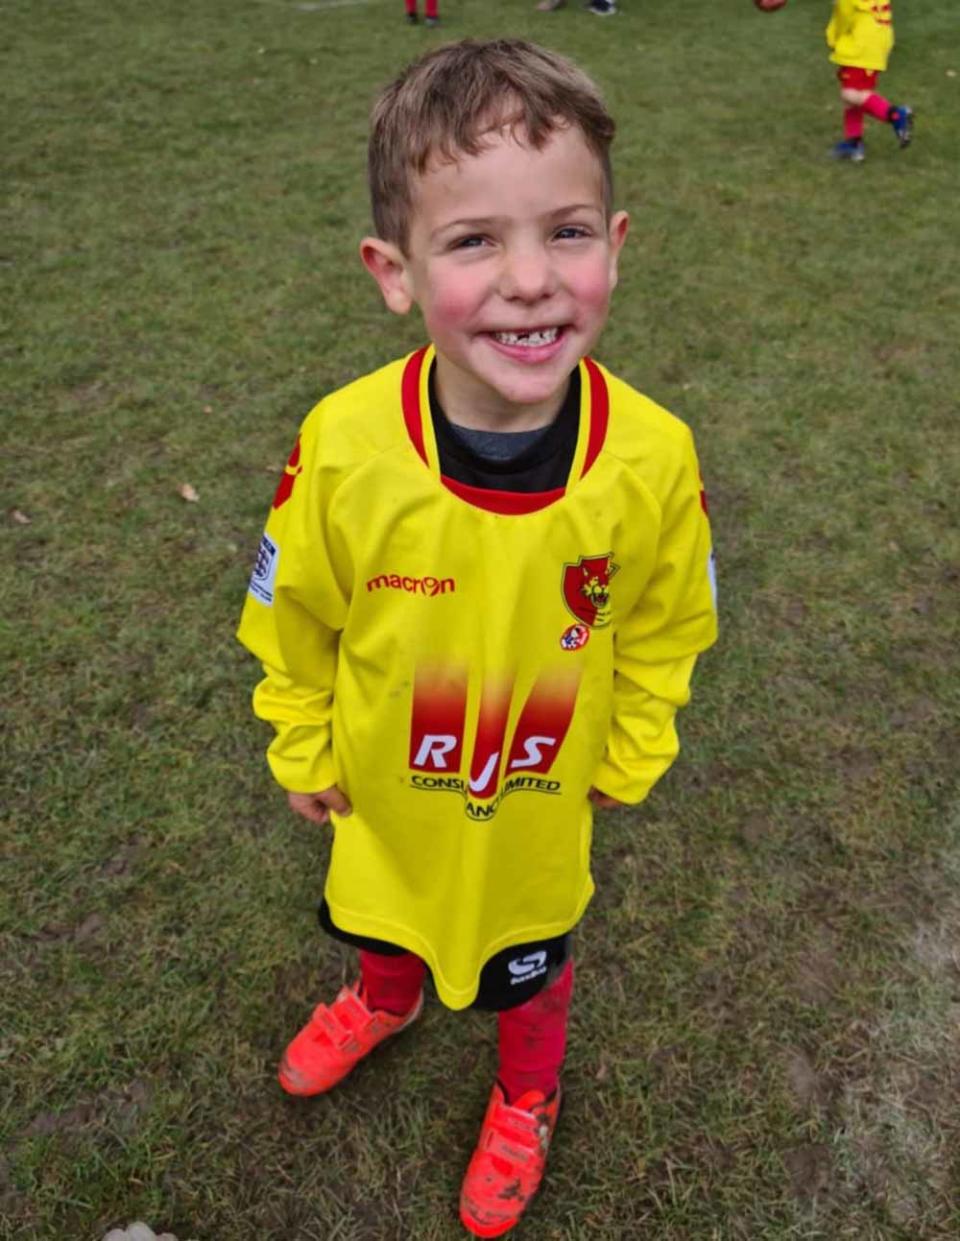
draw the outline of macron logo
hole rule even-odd
[[[366,587],[368,592],[384,589],[402,590],[408,593],[420,593],[429,597],[455,592],[455,580],[451,578],[439,578],[432,576],[417,577],[403,576],[396,574],[382,574],[367,580]]]

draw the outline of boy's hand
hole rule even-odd
[[[288,804],[294,812],[319,825],[329,824],[331,810],[341,817],[348,817],[352,812],[352,807],[340,788],[334,785],[322,791],[315,793],[302,793],[288,792]]]
[[[588,797],[592,804],[603,809],[612,809],[620,807],[626,804],[605,794],[598,789],[594,787],[590,789]]]

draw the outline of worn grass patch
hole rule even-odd
[[[5,148],[3,403],[4,916],[0,928],[0,1237],[93,1239],[137,1217],[196,1241],[275,1238],[445,1241],[460,1235],[455,1198],[496,1062],[494,1024],[429,1005],[423,1022],[331,1098],[302,1105],[280,1096],[272,1066],[313,1002],[351,974],[350,957],[315,933],[312,915],[326,860],[323,837],[289,819],[261,761],[265,738],[247,710],[255,670],[231,639],[260,525],[299,418],[320,394],[420,342],[417,322],[388,321],[354,254],[368,216],[362,181],[366,116],[372,92],[417,50],[459,35],[530,34],[574,55],[601,80],[619,120],[618,195],[634,221],[602,360],[694,425],[710,493],[720,566],[723,640],[701,667],[680,763],[644,808],[601,816],[596,837],[597,897],[581,927],[565,1106],[544,1194],[519,1234],[552,1239],[917,1241],[958,1236],[957,957],[960,544],[956,523],[958,279],[948,205],[957,199],[959,34],[950,0],[898,9],[898,43],[885,88],[918,109],[915,146],[899,153],[889,134],[871,130],[869,162],[854,169],[824,159],[840,125],[819,0],[797,0],[771,18],[741,0],[632,4],[611,22],[595,22],[574,5],[546,18],[527,5],[447,1],[442,30],[407,29],[398,6],[159,0],[136,9],[77,0],[42,6],[9,0],[2,86],[13,124]]]

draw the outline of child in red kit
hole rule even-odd
[[[425,24],[429,27],[437,27],[440,23],[438,8],[438,0],[425,0]],[[406,19],[409,24],[417,24],[419,20],[417,6],[417,0],[405,0]]]
[[[894,42],[892,6],[889,0],[835,0],[834,10],[826,31],[826,38],[831,51],[830,59],[839,66],[837,75],[841,86],[841,98],[844,104],[844,138],[831,149],[834,158],[861,163],[865,157],[863,134],[865,113],[879,121],[890,124],[902,149],[910,144],[913,127],[913,111],[905,105],[893,105],[875,90],[880,72],[885,71]]]
[[[428,53],[383,92],[373,112],[368,163],[375,232],[361,243],[360,256],[393,313],[419,308],[431,343],[328,396],[308,415],[272,505],[238,634],[264,665],[253,708],[277,730],[267,758],[294,811],[334,833],[319,921],[329,934],[359,949],[359,977],[321,1005],[283,1053],[278,1079],[288,1093],[307,1097],[331,1090],[369,1051],[419,1018],[428,973],[441,1003],[454,1010],[473,1006],[498,1013],[499,1061],[478,1143],[461,1184],[460,1219],[473,1236],[498,1237],[515,1226],[540,1185],[561,1101],[560,1077],[574,977],[570,938],[595,890],[589,867],[593,808],[640,803],[679,752],[674,715],[687,701],[695,659],[716,637],[710,533],[692,435],[685,425],[589,358],[606,321],[629,219],[614,207],[609,151],[615,127],[593,82],[565,58],[520,40],[466,41]]]

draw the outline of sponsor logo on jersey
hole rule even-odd
[[[291,496],[296,479],[302,471],[303,467],[300,463],[301,440],[298,436],[276,490],[272,504],[274,510],[278,509],[284,505]]]
[[[511,975],[511,985],[527,982],[546,973],[547,967],[547,951],[539,950],[521,957],[510,960],[507,965],[508,970]]]
[[[365,586],[368,592],[384,589],[402,590],[408,593],[420,593],[429,597],[456,592],[455,579],[449,577],[440,579],[434,576],[415,577],[384,573],[368,580]]]
[[[453,791],[464,798],[466,815],[476,820],[494,817],[504,797],[519,790],[557,796],[561,790],[560,782],[548,776],[562,746],[573,714],[579,683],[579,670],[545,673],[532,687],[516,718],[512,736],[507,740],[507,726],[514,700],[514,686],[510,678],[491,679],[482,687],[471,755],[464,756],[468,679],[465,668],[422,668],[417,670],[412,707],[409,758],[412,787],[427,791]]]
[[[275,580],[279,560],[280,548],[265,532],[261,538],[254,567],[248,587],[249,592],[262,603],[271,607],[274,600]]]
[[[602,628],[610,623],[612,612],[610,597],[610,581],[620,567],[613,563],[613,552],[598,556],[583,556],[574,564],[566,563],[563,568],[561,586],[565,605],[577,620],[592,628]]]

